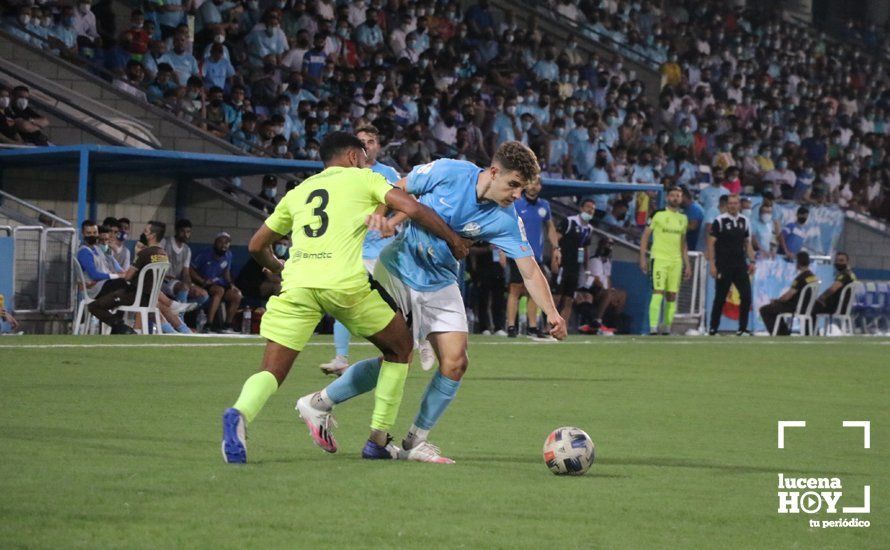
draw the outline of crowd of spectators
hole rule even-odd
[[[661,90],[648,90],[619,57],[585,52],[573,36],[564,44],[541,31],[535,18],[520,26],[516,13],[495,10],[482,0],[461,12],[455,0],[290,0],[233,2],[226,0],[148,2],[132,12],[129,28],[116,30],[107,5],[78,0],[75,7],[49,3],[14,8],[5,25],[10,32],[63,53],[75,53],[114,75],[116,85],[180,116],[251,154],[300,159],[317,159],[319,141],[328,132],[372,123],[380,129],[386,157],[402,171],[441,155],[486,163],[495,147],[507,139],[519,139],[537,151],[546,176],[593,180],[678,184],[689,187],[697,200],[699,184],[709,177],[731,192],[761,193],[771,199],[840,206],[887,218],[890,173],[887,64],[858,47],[834,41],[798,23],[785,22],[773,12],[746,11],[717,1],[676,2],[664,12],[655,3],[619,0],[551,0],[551,8],[600,39],[605,35],[627,55],[637,52],[658,65],[662,78]],[[598,215],[619,231],[643,227],[656,205],[643,193],[596,197]],[[715,204],[705,204],[705,224],[716,215]],[[876,39],[867,28],[856,35],[867,43]]]

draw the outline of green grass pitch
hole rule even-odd
[[[327,383],[316,366],[331,356],[330,339],[318,338],[302,354],[290,377],[248,430],[248,466],[224,465],[220,453],[220,414],[233,403],[245,378],[257,369],[263,348],[259,339],[21,337],[0,339],[0,443],[0,547],[239,548],[396,547],[419,548],[889,548],[890,513],[890,341],[885,339],[653,338],[572,339],[556,345],[492,338],[471,338],[470,368],[455,402],[430,437],[456,465],[365,462],[359,458],[372,408],[370,394],[337,407],[339,453],[330,456],[314,446],[292,407],[296,398]],[[864,484],[871,487],[871,513],[855,515],[871,524],[868,528],[810,528],[809,522],[851,517],[843,514],[778,515],[777,474],[805,477],[840,477],[844,487],[840,505],[862,506]],[[547,433],[561,425],[577,425],[588,432],[597,445],[597,461],[585,477],[554,477],[542,463],[541,448]],[[429,374],[412,367],[395,433],[399,438],[410,424]],[[778,420],[806,420],[807,429],[788,429],[785,450],[776,449]],[[871,449],[863,449],[863,430],[841,427],[844,420],[870,420]],[[372,355],[371,346],[355,346],[353,360]]]

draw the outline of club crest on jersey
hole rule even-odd
[[[464,235],[469,237],[473,237],[478,236],[481,232],[481,226],[477,223],[473,222],[469,222],[463,226],[460,231]]]
[[[538,211],[538,215],[542,218],[543,218],[546,216],[547,212],[547,210],[543,207],[539,207]]]

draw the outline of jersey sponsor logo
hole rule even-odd
[[[451,208],[453,208],[453,206],[447,202],[446,203],[445,199],[440,197],[439,200],[440,204],[441,204],[446,207]]]
[[[433,169],[435,162],[436,161],[429,163],[428,163],[416,169],[417,174],[425,174],[429,172]]]
[[[473,237],[478,236],[481,232],[481,226],[477,223],[473,222],[469,222],[460,230],[463,235],[469,237]]]
[[[164,255],[151,255],[150,258],[150,262],[152,263],[161,262],[165,262],[168,260],[168,256]]]
[[[292,250],[291,253],[290,259],[296,262],[304,259],[307,260],[324,260],[333,258],[333,253],[327,252],[306,252],[299,250]]]

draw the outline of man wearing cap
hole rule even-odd
[[[199,253],[192,261],[190,271],[193,284],[206,289],[210,296],[210,304],[208,312],[210,330],[217,332],[234,333],[232,325],[242,298],[240,290],[234,285],[231,273],[232,254],[229,249],[231,244],[231,236],[224,231],[217,234],[212,248],[206,249]],[[220,304],[224,299],[227,305],[225,324],[221,326],[217,320],[217,314]]]

